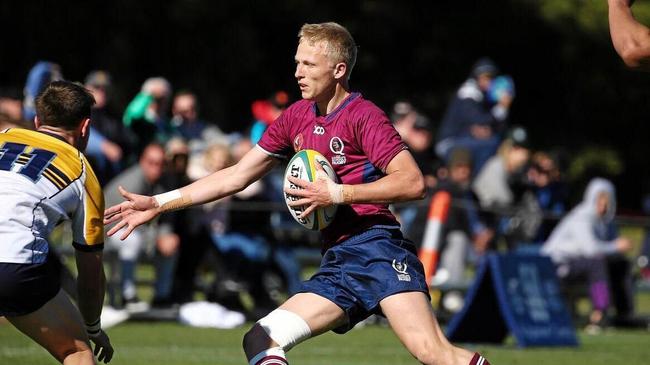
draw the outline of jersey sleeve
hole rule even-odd
[[[85,159],[86,177],[81,194],[80,204],[73,218],[73,245],[76,249],[84,251],[95,251],[103,249],[104,237],[103,212],[104,212],[104,199],[101,187],[94,173]]]
[[[291,139],[289,130],[291,114],[291,107],[282,113],[266,130],[259,141],[258,146],[271,156],[282,158],[287,158],[291,152]]]
[[[357,131],[361,147],[370,162],[376,167],[385,172],[385,170],[392,159],[401,151],[408,148],[385,114],[378,109],[367,114],[362,120],[357,127]]]

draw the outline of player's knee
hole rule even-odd
[[[294,313],[286,310],[276,309],[260,320],[244,335],[243,346],[247,353],[251,351],[259,351],[277,346],[287,351],[297,344],[311,336],[311,330],[309,326],[301,317]]]

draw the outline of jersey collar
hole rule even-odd
[[[361,95],[359,92],[353,92],[336,108],[331,112],[323,117],[327,123],[328,122],[335,118],[344,108]],[[318,117],[318,111],[317,107],[316,102],[312,102],[312,110],[315,116]]]

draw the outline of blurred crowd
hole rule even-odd
[[[619,235],[614,224],[616,197],[614,185],[606,179],[596,178],[587,186],[583,201],[569,212],[569,187],[565,175],[568,157],[564,149],[535,150],[526,129],[510,120],[509,114],[516,97],[514,79],[502,73],[493,61],[484,57],[477,61],[449,101],[444,115],[434,119],[426,116],[407,100],[396,102],[388,114],[424,173],[429,193],[425,201],[394,205],[406,236],[418,244],[422,242],[431,198],[443,190],[453,197],[443,232],[440,265],[433,279],[433,286],[463,287],[471,278],[472,268],[487,251],[533,250],[552,258],[561,281],[585,283],[593,306],[588,323],[596,329],[611,317],[622,321],[634,314],[633,272],[650,280],[650,239],[644,243],[635,269],[630,260],[631,241]],[[284,205],[282,188],[283,166],[231,198],[161,216],[158,220],[135,231],[125,242],[109,236],[104,253],[110,258],[109,298],[112,305],[136,312],[153,307],[167,307],[195,300],[197,292],[232,309],[247,313],[251,319],[260,318],[276,307],[280,296],[294,293],[300,289],[302,253],[305,247],[318,251],[312,236],[293,223]],[[83,83],[95,98],[91,135],[86,154],[103,186],[107,207],[122,201],[118,186],[139,194],[152,195],[177,188],[233,164],[257,143],[267,126],[273,122],[292,101],[283,90],[251,103],[251,123],[235,133],[224,133],[217,123],[201,119],[199,96],[190,90],[177,90],[163,77],[148,77],[119,114],[107,108],[112,95],[112,75],[100,69],[89,73]],[[34,112],[34,99],[48,82],[64,78],[64,71],[53,62],[41,61],[30,70],[23,92],[0,87],[0,128],[13,127],[31,128]],[[147,259],[155,269],[153,302],[143,302],[138,295],[137,265]],[[457,310],[459,300],[448,300],[447,310]],[[449,299],[456,295],[453,290],[447,293]],[[607,315],[611,306],[613,317]]]

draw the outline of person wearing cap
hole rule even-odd
[[[614,48],[628,67],[646,71],[650,71],[650,29],[636,20],[632,14],[631,6],[634,0],[608,0],[608,13],[611,37]]]
[[[500,141],[499,133],[503,130],[514,94],[510,91],[500,93],[498,100],[494,101],[487,97],[493,80],[498,75],[499,71],[493,61],[488,58],[481,58],[473,66],[469,77],[461,86],[447,108],[440,127],[435,148],[437,155],[444,160],[448,159],[453,148],[458,146],[468,149],[472,152],[474,164],[474,173],[480,170],[484,163],[495,153]]]

